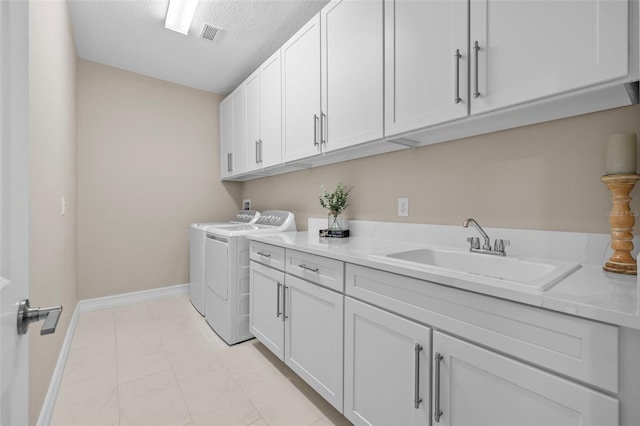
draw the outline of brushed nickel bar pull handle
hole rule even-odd
[[[232,153],[228,153],[227,156],[227,170],[228,172],[232,172]]]
[[[284,321],[289,318],[286,314],[286,294],[287,286],[285,285],[283,285],[283,303],[282,301],[283,307],[282,313],[283,315],[283,321]]]
[[[318,146],[318,122],[319,118],[317,114],[314,114],[313,119],[314,117],[314,146]]]
[[[263,160],[263,142],[260,138],[259,141],[259,160],[262,164]]]
[[[271,254],[258,251],[256,254],[263,257],[270,258],[271,256]]]
[[[443,358],[443,356],[439,353],[435,353],[435,375],[434,382],[435,386],[434,405],[434,418],[435,422],[439,422],[441,417],[443,413],[440,408],[440,364]]]
[[[326,137],[328,133],[327,124],[327,117],[325,113],[321,111],[320,120],[321,123],[320,128],[320,143],[326,145],[327,142],[325,138]]]
[[[461,55],[459,49],[456,49],[454,57],[455,57],[456,63],[456,71],[455,92],[454,103],[457,104],[462,100],[459,95],[460,83],[460,63]]]
[[[317,273],[319,270],[319,268],[315,267],[310,267],[304,264],[299,264],[298,266],[303,269],[312,272]]]
[[[415,371],[414,384],[415,385],[414,392],[414,408],[419,409],[422,398],[420,398],[420,353],[423,347],[419,343],[415,343],[414,352],[415,350],[415,368],[414,373]]]
[[[281,314],[280,309],[280,287],[282,287],[282,284],[279,282],[277,282],[277,290],[276,294],[277,298],[277,313],[276,317],[280,317]]]
[[[257,139],[255,142],[255,161],[257,165],[259,162],[259,142]]]
[[[476,41],[475,40],[473,49],[475,53],[475,57],[474,61],[475,65],[474,88],[473,95],[474,98],[478,98],[480,95],[480,93],[478,89],[478,76],[479,70],[478,59],[480,47],[479,46],[478,41]]]

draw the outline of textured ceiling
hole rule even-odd
[[[165,29],[163,24],[169,0],[69,0],[73,30],[79,57],[88,60],[215,93],[227,94],[273,53],[328,2],[327,0],[200,0],[188,36]],[[221,28],[213,42],[201,39],[200,35],[204,22]]]

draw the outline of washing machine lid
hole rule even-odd
[[[295,218],[294,214],[287,211],[272,210],[263,212],[259,219],[254,224],[232,224],[218,225],[207,228],[207,234],[215,235],[225,237],[244,236],[242,235],[296,231]]]
[[[221,226],[239,224],[248,224],[255,223],[259,219],[261,215],[259,211],[253,210],[241,210],[236,214],[232,220],[225,222],[194,223],[190,225],[191,228],[201,230],[203,231],[213,226]]]

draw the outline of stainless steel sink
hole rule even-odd
[[[546,259],[491,256],[468,252],[438,249],[429,249],[425,248],[382,255],[370,255],[370,259],[429,272],[438,273],[446,276],[461,277],[487,284],[497,284],[503,287],[508,286],[517,286],[526,290],[544,291],[580,267],[579,263]]]

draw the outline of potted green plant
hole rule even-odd
[[[353,187],[347,189],[345,185],[341,182],[338,182],[337,186],[334,192],[328,193],[325,186],[321,185],[322,194],[318,198],[322,207],[329,210],[328,217],[328,229],[335,230],[344,230],[341,215],[348,206],[348,196]]]

